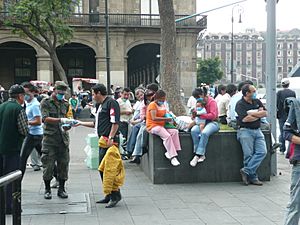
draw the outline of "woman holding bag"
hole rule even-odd
[[[177,129],[170,129],[163,127],[168,123],[172,122],[174,120],[166,115],[168,115],[165,102],[166,100],[166,93],[162,90],[158,90],[155,95],[154,101],[150,103],[147,109],[146,122],[147,131],[152,134],[158,135],[163,141],[164,146],[166,149],[165,157],[170,160],[170,161],[173,166],[179,166],[180,164],[177,158],[177,151],[181,150],[178,131]]]

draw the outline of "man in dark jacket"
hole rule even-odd
[[[284,109],[284,102],[286,98],[291,97],[296,97],[296,96],[295,92],[289,89],[289,86],[290,82],[288,79],[284,78],[283,80],[282,78],[281,84],[283,88],[283,90],[279,90],[277,93],[277,118],[279,122],[280,134],[279,138],[279,142],[281,143],[280,151],[283,155],[286,150],[285,143],[285,141],[283,135],[283,128],[284,124],[287,119],[287,115]]]
[[[28,123],[26,114],[24,108],[20,105],[24,105],[24,98],[25,92],[23,87],[19,85],[12,85],[9,90],[9,99],[4,103],[0,105],[0,177],[7,174],[11,172],[19,169],[20,161],[20,152],[22,145],[24,137],[28,134]],[[8,185],[6,188],[6,214],[11,214],[12,210],[12,186]]]

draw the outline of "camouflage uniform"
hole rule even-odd
[[[57,163],[57,169],[58,179],[63,180],[68,180],[69,154],[69,136],[68,132],[62,130],[60,123],[56,124],[44,122],[44,135],[42,143],[42,156],[41,160],[44,168],[43,173],[43,178],[46,182],[53,178],[53,171],[56,161]],[[43,121],[48,117],[59,118],[66,118],[70,111],[69,103],[65,100],[61,101],[56,101],[51,97],[42,100],[41,105],[41,110]]]

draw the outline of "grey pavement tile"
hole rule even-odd
[[[143,205],[141,206],[127,206],[129,212],[131,216],[147,215],[148,216],[161,216],[162,214],[163,213],[159,210],[160,209],[154,206],[156,205]]]
[[[99,225],[100,223],[99,219],[96,215],[90,216],[92,215],[87,216],[89,215],[66,215],[65,221],[65,225]]]
[[[197,215],[192,211],[194,210],[188,209],[161,209],[162,212],[167,220],[175,220],[179,219],[183,220],[190,219],[198,219]]]
[[[197,195],[188,193],[188,194],[183,195],[179,195],[179,196],[182,200],[183,202],[188,203],[204,203],[206,204],[214,202],[208,197],[204,195]]]
[[[263,210],[259,212],[263,215],[263,216],[267,218],[273,222],[279,222],[283,223],[283,222],[285,215],[285,210],[277,211],[265,210]]]
[[[249,207],[224,207],[223,209],[230,215],[235,218],[236,217],[240,217],[245,215],[250,216],[259,216],[263,215],[259,212]]]
[[[154,201],[154,203],[158,208],[163,209],[168,209],[166,208],[173,209],[178,209],[187,208],[186,204],[179,198],[177,198],[173,197],[173,199],[157,200]]]
[[[237,198],[232,196],[231,197],[225,196],[224,197],[220,196],[210,196],[210,199],[215,202],[215,203],[221,207],[243,207],[247,205],[244,202]]]
[[[205,225],[205,223],[199,219],[194,219],[190,220],[169,220],[168,219],[167,224],[172,225]]]
[[[166,225],[168,224],[166,220],[162,214],[160,216],[156,215],[136,215],[132,216],[133,221],[135,225]]]
[[[262,216],[258,217],[260,216],[243,216],[241,217],[236,217],[236,218],[241,224],[246,225],[274,225],[275,223],[268,219]]]

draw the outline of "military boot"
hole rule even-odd
[[[105,207],[108,208],[112,208],[116,206],[118,202],[122,199],[121,195],[120,190],[118,191],[112,191],[111,196],[111,198],[107,206]]]
[[[50,182],[52,181],[48,180],[50,181],[44,180],[45,186],[44,198],[50,200],[48,199],[52,199],[51,189],[50,186]]]
[[[68,198],[68,195],[66,191],[65,190],[65,180],[59,180],[59,185],[58,189],[57,196],[61,198]]]

